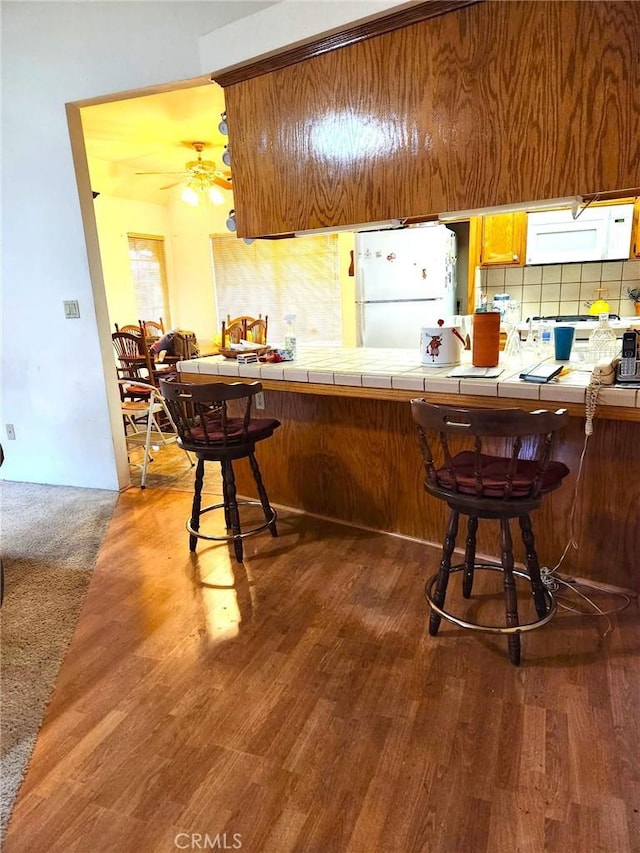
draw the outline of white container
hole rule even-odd
[[[460,325],[447,322],[439,321],[438,323],[421,329],[420,344],[421,364],[426,367],[446,367],[460,364],[462,351],[465,344],[465,339]]]
[[[501,321],[504,321],[508,307],[510,298],[508,293],[504,293],[494,294],[493,301],[493,310],[500,312],[501,316]]]
[[[553,356],[554,352],[553,335],[553,327],[551,323],[543,321],[540,322],[538,340],[540,357],[545,358]]]

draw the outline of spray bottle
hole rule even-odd
[[[296,355],[296,339],[295,326],[296,314],[288,314],[284,316],[285,326],[284,348],[288,358],[295,359]]]

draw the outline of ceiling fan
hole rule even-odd
[[[224,197],[217,188],[220,187],[227,190],[232,190],[231,175],[229,171],[224,172],[216,168],[215,161],[202,159],[202,152],[208,143],[195,141],[188,144],[197,154],[197,159],[189,161],[185,164],[185,170],[181,172],[137,172],[136,175],[181,175],[180,180],[161,188],[168,189],[185,182],[186,186],[181,195],[182,200],[194,206],[198,204],[201,195],[205,195],[214,203],[220,204],[224,202]]]

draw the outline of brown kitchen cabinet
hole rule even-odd
[[[512,204],[527,199],[547,199],[608,192],[638,185],[637,140],[640,136],[637,88],[627,69],[635,67],[640,39],[640,3],[513,2],[477,3],[303,59],[297,53],[286,67],[215,76],[224,89],[233,162],[234,205],[238,237],[288,234],[298,231],[408,218],[427,218],[442,213]],[[603,134],[595,147],[592,123],[570,118],[592,114],[594,104],[601,105]],[[493,45],[493,52],[478,51],[477,44]],[[616,156],[603,157],[600,152],[615,148]],[[497,255],[491,262],[506,263]]]
[[[484,267],[495,265],[504,266],[524,266],[525,257],[527,219],[525,212],[490,215],[482,217],[482,232],[480,256],[480,265]]]

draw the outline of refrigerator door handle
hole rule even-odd
[[[423,297],[425,298],[413,299],[396,299],[374,300],[362,300],[357,303],[359,304],[395,304],[412,303],[435,302],[443,301],[441,297]]]
[[[362,303],[358,303],[356,307],[357,323],[356,335],[357,335],[356,345],[360,347],[364,346],[365,326],[365,314]]]

